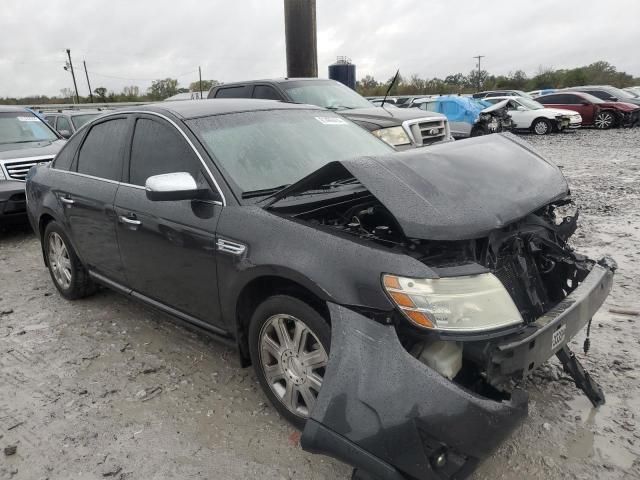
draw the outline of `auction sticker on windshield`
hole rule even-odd
[[[318,121],[326,125],[346,125],[347,123],[344,119],[335,117],[315,117]]]
[[[37,117],[23,116],[18,116],[17,119],[22,122],[38,122],[40,121]]]

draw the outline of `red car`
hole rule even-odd
[[[640,107],[629,103],[619,102],[605,101],[587,93],[581,92],[558,92],[552,94],[544,95],[536,98],[536,101],[548,107],[566,109],[576,111],[582,115],[582,126],[592,125],[599,129],[606,129],[614,127],[630,127],[640,123]]]

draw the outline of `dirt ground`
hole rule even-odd
[[[298,443],[298,435],[265,401],[252,370],[238,368],[232,350],[177,325],[164,316],[105,289],[89,299],[70,303],[59,297],[42,263],[39,242],[27,228],[13,227],[0,232],[0,479],[249,479],[349,479],[350,469],[337,461],[303,452]],[[580,229],[573,239],[577,249],[596,258],[608,253],[620,264],[612,294],[594,319],[590,354],[582,355],[582,336],[576,339],[574,350],[605,391],[608,403],[596,411],[553,362],[530,381],[530,417],[499,450],[478,469],[474,479],[639,479],[640,471],[640,316],[613,314],[610,309],[640,310],[640,217],[640,127],[633,130],[596,131],[586,130],[542,138],[525,136],[541,152],[563,167],[581,211]],[[16,445],[16,454],[9,455],[1,450]]]

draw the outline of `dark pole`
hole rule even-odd
[[[199,65],[199,81],[200,95],[200,99],[202,99],[203,98],[202,83],[201,67]]]
[[[68,56],[69,64],[73,80],[76,96],[76,100],[78,104],[80,103],[77,85],[75,76],[71,59],[70,53],[70,49],[66,49],[66,52]]]
[[[284,0],[285,33],[287,66],[287,77],[317,77],[318,73],[317,60],[316,8],[316,0]]]
[[[485,58],[484,57],[483,55],[479,55],[474,57],[472,57],[478,60],[478,91],[482,90],[481,89],[481,58]]]
[[[86,61],[83,60],[84,69],[86,77],[89,90],[90,102],[93,103],[93,96],[91,87],[88,74],[86,65]]]

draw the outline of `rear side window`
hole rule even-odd
[[[122,168],[122,159],[127,130],[127,120],[122,118],[107,121],[94,125],[89,132],[79,151],[77,172],[97,177],[116,181],[120,180]]]
[[[66,130],[70,133],[73,132],[73,131],[68,118],[63,116],[61,116],[58,118],[56,130],[57,129],[59,131]]]
[[[253,94],[253,98],[260,99],[277,100],[281,100],[281,96],[278,93],[273,87],[266,85],[256,85]]]
[[[442,113],[443,113],[447,116],[456,116],[460,113],[460,108],[457,103],[456,103],[452,101],[444,101],[446,102],[442,102],[443,109]]]
[[[543,97],[537,99],[538,102],[544,104],[556,104],[565,103],[560,101],[561,100],[560,95],[551,95]]]
[[[604,91],[600,90],[590,90],[586,92],[600,99],[605,100],[610,100],[612,97],[612,95]]]
[[[220,88],[216,93],[215,98],[250,98],[251,92],[250,86],[236,86],[234,87]]]
[[[155,175],[178,172],[188,172],[198,181],[201,168],[201,164],[192,149],[180,134],[175,129],[157,121],[142,118],[137,120],[132,143],[130,166],[130,184],[144,186],[148,178]]]
[[[58,154],[55,159],[53,163],[53,167],[57,169],[64,170],[70,170],[73,161],[78,147],[82,141],[82,135],[72,136],[67,142],[63,148]]]

